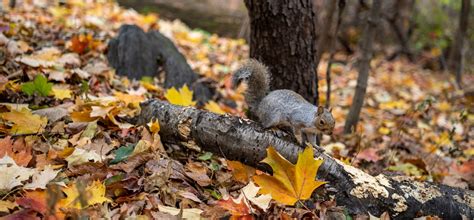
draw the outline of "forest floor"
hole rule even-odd
[[[242,93],[244,88],[232,89],[230,75],[248,55],[248,47],[244,40],[224,38],[197,30],[191,30],[179,21],[165,21],[154,15],[145,16],[119,7],[116,3],[74,3],[64,8],[33,4],[20,5],[14,10],[1,12],[0,21],[0,143],[0,215],[8,219],[53,216],[60,219],[66,216],[160,218],[181,214],[190,218],[198,216],[216,217],[230,213],[235,216],[263,216],[261,209],[241,210],[224,202],[227,194],[237,198],[248,181],[243,175],[247,169],[206,152],[195,152],[164,144],[165,152],[156,152],[163,146],[158,133],[159,125],[151,122],[148,126],[133,125],[126,121],[139,113],[139,102],[153,98],[175,100],[189,99],[190,93],[174,93],[161,87],[163,79],[151,78],[134,81],[115,75],[105,56],[108,40],[116,36],[119,26],[126,23],[137,24],[145,30],[158,29],[174,41],[193,69],[203,77],[214,80],[219,94],[214,101],[198,107],[221,114],[225,113],[243,116],[246,108]],[[357,130],[353,135],[342,135],[344,123],[355,90],[357,70],[354,66],[355,56],[341,56],[349,64],[332,66],[331,105],[336,122],[335,133],[330,137],[325,135],[321,147],[335,157],[373,174],[406,175],[418,180],[432,181],[463,188],[474,189],[474,127],[473,100],[455,87],[453,77],[446,73],[423,69],[421,64],[398,59],[390,62],[381,57],[373,58],[366,99]],[[272,201],[266,216],[295,217],[322,215],[324,208],[336,205],[313,200],[314,207],[322,213],[312,213],[304,206],[285,206]],[[325,75],[320,74],[320,102],[325,104],[326,86]],[[326,73],[327,60],[323,58],[318,72]],[[465,82],[474,82],[474,76],[468,75]],[[170,172],[171,167],[182,172]]]

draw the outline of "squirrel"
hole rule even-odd
[[[270,91],[270,87],[271,77],[268,68],[260,62],[254,59],[250,59],[243,64],[234,74],[232,80],[235,87],[243,81],[247,83],[248,87],[244,95],[251,115],[255,116],[264,128],[283,127],[291,128],[290,129],[300,144],[303,144],[304,134],[306,139],[310,137],[314,138],[319,134],[324,134],[331,135],[335,125],[335,121],[330,110],[326,109],[321,106],[317,107],[308,102],[299,94],[291,90],[283,89]]]

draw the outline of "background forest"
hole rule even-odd
[[[83,0],[50,1],[34,0],[3,0],[0,15],[0,219],[62,219],[66,218],[115,219],[196,219],[229,217],[233,219],[333,219],[474,218],[474,213],[474,110],[473,0],[389,0],[385,1],[307,0],[298,1],[182,0]],[[331,108],[336,124],[332,135],[323,135],[319,145],[310,151],[297,143],[290,133],[279,136],[248,119],[248,106],[244,97],[246,86],[232,86],[232,75],[248,58],[256,58],[268,66],[273,77],[271,89],[293,89],[313,104]],[[300,176],[274,182],[261,180],[285,174],[303,172]],[[314,188],[297,190],[298,177],[309,181]],[[283,197],[270,192],[284,190]]]

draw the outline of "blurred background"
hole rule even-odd
[[[386,0],[381,13],[383,18],[377,28],[375,51],[383,53],[387,58],[392,59],[403,56],[413,61],[417,58],[421,58],[420,62],[426,69],[439,70],[447,69],[449,64],[448,60],[450,52],[455,44],[461,11],[462,0]],[[222,36],[249,39],[249,26],[247,10],[243,0],[117,0],[121,6],[132,8],[141,13],[157,13],[163,18],[172,20],[179,19],[192,28],[198,28],[210,33],[216,33]],[[368,15],[370,2],[360,0],[358,1],[347,1],[345,7],[337,37],[336,50],[352,54],[356,49],[364,24],[365,19]],[[327,30],[317,30],[317,35],[326,32],[333,33],[337,17],[337,1],[327,0],[313,0],[317,18],[318,27]],[[472,28],[474,17],[472,12],[465,16],[469,24],[465,33],[467,41],[464,46],[466,60],[464,68],[466,73],[473,73],[474,59],[468,59],[474,55],[474,50],[468,49],[474,43],[474,35]]]

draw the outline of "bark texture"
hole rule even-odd
[[[382,8],[382,1],[375,0],[373,3],[367,22],[365,29],[363,33],[361,49],[361,57],[359,63],[359,73],[355,93],[346,121],[344,128],[344,133],[350,133],[355,130],[356,127],[359,120],[361,110],[363,105],[366,92],[369,74],[370,66],[370,61],[372,57],[373,53],[372,46],[375,36],[376,27],[379,22],[380,13]]]
[[[383,212],[388,211],[393,219],[410,219],[418,216],[435,215],[445,219],[461,219],[463,215],[469,219],[474,218],[474,192],[427,182],[417,182],[405,177],[388,177],[384,175],[371,176],[358,169],[335,160],[318,148],[315,152],[315,157],[322,157],[324,161],[318,172],[318,178],[329,182],[327,187],[332,187],[336,189],[334,193],[338,205],[346,207],[351,214],[368,213],[379,217]],[[295,164],[298,154],[303,148],[292,141],[280,139],[272,132],[264,129],[257,123],[234,116],[216,114],[189,107],[181,107],[157,100],[150,100],[141,104],[142,112],[139,118],[139,123],[144,124],[154,118],[158,119],[161,128],[160,135],[165,143],[173,143],[193,149],[199,149],[211,152],[230,160],[237,160],[248,165],[264,170],[269,169],[258,161],[265,159],[267,146],[271,145],[281,154]]]
[[[465,44],[467,33],[469,20],[469,16],[471,8],[471,0],[462,0],[461,10],[459,20],[459,24],[458,29],[456,33],[455,40],[452,48],[450,52],[449,62],[448,64],[450,69],[454,70],[458,87],[462,87],[461,83],[462,81],[462,74],[464,63],[465,54],[467,50]]]
[[[272,90],[279,89],[290,89],[300,94],[313,104],[317,104],[318,98],[316,67],[315,61],[316,57],[316,34],[315,15],[312,4],[312,0],[283,0],[279,1],[269,0],[244,0],[249,12],[250,22],[250,57],[254,58],[262,62],[269,67],[273,78],[271,86]]]

